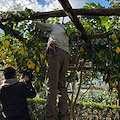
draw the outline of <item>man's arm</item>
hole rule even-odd
[[[37,95],[36,94],[34,87],[33,87],[31,82],[28,77],[29,76],[25,76],[25,79],[23,81],[25,85],[24,87],[25,91],[24,89],[26,98],[33,98]]]
[[[39,22],[33,22],[37,25],[35,25],[35,29],[38,30],[39,29],[45,31],[50,32],[54,29],[53,28],[52,24]]]

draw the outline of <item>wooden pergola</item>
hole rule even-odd
[[[22,19],[20,18],[19,20],[19,16],[16,16],[15,21],[26,20],[44,19],[46,19],[52,17],[64,17],[68,16],[71,20],[75,26],[76,28],[79,32],[81,36],[80,35],[80,39],[83,39],[84,40],[86,45],[87,50],[91,55],[92,48],[91,43],[91,39],[102,38],[106,38],[108,34],[113,34],[112,33],[112,32],[107,33],[107,34],[103,33],[99,33],[91,35],[87,35],[86,31],[85,30],[78,17],[79,15],[88,16],[114,16],[112,15],[116,16],[120,16],[120,8],[105,8],[95,9],[97,8],[89,9],[82,8],[78,9],[73,9],[71,5],[68,0],[58,0],[61,5],[63,8],[63,10],[59,10],[47,12],[39,12],[32,15],[28,17]],[[4,30],[5,30],[5,25],[1,23],[4,22],[8,20],[8,18],[1,18],[0,24],[0,28]],[[15,37],[22,41],[24,38],[22,36],[18,36],[15,32]],[[120,82],[119,84],[119,100],[120,98]],[[84,66],[83,70],[87,70],[89,68],[85,68]],[[81,69],[82,68],[79,68],[79,72]]]
[[[91,54],[91,52],[90,52],[92,48],[91,45],[90,39],[102,38],[106,38],[108,34],[113,34],[112,33],[112,32],[107,33],[107,34],[103,33],[99,33],[91,35],[87,35],[83,26],[79,20],[78,17],[78,15],[89,16],[111,16],[113,15],[120,16],[120,8],[102,8],[98,9],[100,8],[87,9],[83,8],[77,9],[73,9],[68,0],[58,0],[61,5],[63,8],[63,10],[59,10],[47,12],[39,12],[32,15],[28,17],[20,19],[19,16],[17,16],[15,17],[15,21],[31,20],[40,19],[46,19],[52,17],[64,17],[68,16],[71,20],[77,29],[80,33],[80,39],[83,39],[85,41],[86,45],[86,47],[89,53]],[[1,18],[0,24],[0,28],[4,30],[5,30],[5,25],[2,24],[2,22],[6,22],[9,18]],[[24,38],[22,36],[18,35],[15,33],[14,32],[14,36],[21,41],[23,41]]]

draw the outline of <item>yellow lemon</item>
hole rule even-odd
[[[35,50],[38,50],[37,46],[36,48],[35,46]]]
[[[114,75],[110,75],[110,79],[114,78]]]
[[[7,67],[11,67],[13,65],[9,64],[8,63]]]
[[[27,64],[28,66],[30,62],[28,60]]]
[[[25,46],[24,48],[26,52],[27,48],[27,47]]]
[[[24,56],[25,55],[25,51],[23,50],[21,50],[21,55]]]
[[[35,67],[35,63],[31,63],[31,68],[34,69]]]
[[[84,52],[84,48],[81,48],[80,51],[83,52]]]
[[[23,65],[21,68],[22,69],[24,69]]]
[[[19,51],[18,50],[18,47],[16,47],[14,51],[15,52]]]
[[[112,40],[115,40],[116,39],[116,35],[114,34],[112,34],[111,37]]]
[[[115,39],[114,43],[116,44],[120,41],[118,39]]]
[[[37,65],[36,70],[36,72],[39,72],[40,69]]]
[[[25,42],[27,45],[28,41],[28,40],[26,40]]]
[[[91,27],[88,25],[85,26],[89,29]]]
[[[9,57],[12,53],[13,52],[9,51],[8,55]]]
[[[78,51],[78,54],[80,52],[84,52],[84,48],[80,48]]]
[[[91,27],[88,25],[83,25],[83,27],[89,29]]]
[[[118,55],[120,51],[120,47],[116,47],[118,48],[115,50]]]
[[[91,42],[94,42],[94,39],[91,39]]]
[[[110,86],[113,87],[116,85],[113,83],[111,83]]]
[[[5,47],[8,47],[10,44],[11,43],[7,40],[5,40],[3,44],[4,44]]]
[[[37,73],[34,73],[34,76],[37,76]]]
[[[31,68],[31,66],[32,65],[28,64],[28,68]]]
[[[16,71],[18,68],[18,66],[13,67],[15,68]]]
[[[48,63],[45,59],[45,62],[44,62],[47,67]]]
[[[28,68],[30,68],[34,69],[35,67],[35,63],[31,62],[32,63],[28,64]]]
[[[13,60],[9,59],[4,60],[8,63],[13,62],[11,61]]]
[[[6,57],[6,53],[5,51],[2,55],[2,57]]]

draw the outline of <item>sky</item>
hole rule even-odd
[[[53,11],[53,9],[57,9],[59,10],[63,9],[58,1],[59,0],[0,0],[0,11],[6,11],[8,10],[15,11],[13,10],[18,11],[26,9],[24,8],[26,7],[30,9],[33,9],[35,11],[44,12],[49,11]],[[91,3],[89,2],[93,2],[97,4],[98,4],[99,1],[101,5],[107,7],[105,8],[109,7],[108,4],[109,3],[104,0],[69,0],[70,3],[73,9],[75,9],[82,8],[85,4],[86,2]],[[0,33],[4,33],[3,32],[0,28]],[[68,19],[67,17],[66,19]]]

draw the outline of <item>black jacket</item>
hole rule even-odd
[[[34,98],[36,95],[35,89],[32,86],[31,82],[21,83],[23,82],[18,82],[8,87],[2,87],[2,89],[0,91],[0,100],[2,104],[3,110],[2,114],[3,116],[3,120],[30,120],[29,113],[27,106],[27,102],[26,98]]]

